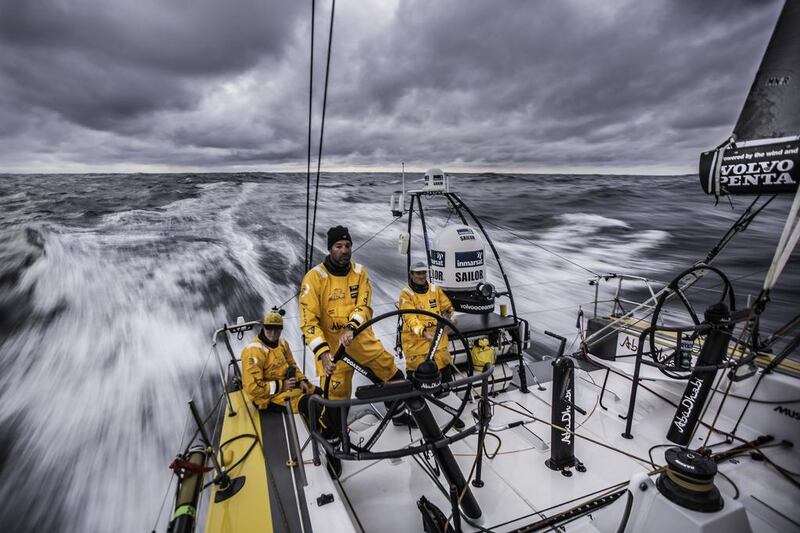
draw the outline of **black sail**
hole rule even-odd
[[[699,166],[699,177],[704,193],[717,195],[790,193],[797,190],[800,177],[800,45],[800,0],[787,0],[779,18],[730,140],[719,147],[701,154]]]
[[[797,135],[800,131],[800,39],[797,34],[800,30],[800,3],[796,0],[788,0],[785,4],[734,130],[734,134],[737,140],[745,140],[777,138]]]

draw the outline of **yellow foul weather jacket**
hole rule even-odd
[[[322,263],[310,270],[303,279],[300,296],[301,326],[307,344],[317,358],[327,351],[335,352],[341,330],[349,324],[356,328],[372,318],[371,299],[371,287],[366,269],[360,264],[353,262],[349,272],[344,276],[331,275]]]
[[[303,279],[299,298],[301,326],[305,341],[316,358],[318,375],[324,376],[319,357],[329,351],[332,357],[337,351],[342,330],[347,326],[357,328],[372,318],[371,297],[371,287],[367,271],[361,264],[352,262],[347,275],[334,275],[321,263],[310,270]],[[389,381],[397,371],[393,356],[387,352],[372,330],[368,328],[355,337],[347,352],[358,363],[371,369],[381,381]],[[353,368],[340,361],[331,377],[330,399],[350,398]],[[320,386],[325,389],[323,376]]]
[[[288,391],[280,392],[290,366],[296,368],[295,378],[298,384],[306,379],[297,365],[287,342],[281,338],[275,348],[268,347],[260,338],[254,337],[241,353],[243,385],[246,394],[260,409],[264,409],[271,403],[283,407],[287,398],[291,400],[293,411],[297,413],[297,404],[302,396],[302,390],[298,387]]]
[[[406,314],[402,315],[403,327],[401,332],[403,353],[406,358],[406,369],[415,370],[424,360],[427,355],[431,343],[422,335],[426,331],[433,335],[436,329],[437,321],[429,316],[418,314]],[[424,310],[440,315],[448,315],[452,313],[453,307],[449,299],[441,288],[433,283],[429,283],[427,293],[417,293],[408,284],[401,290],[398,305],[401,310]],[[445,333],[442,337],[434,357],[438,367],[443,369],[450,361],[450,355],[448,349],[449,336]]]

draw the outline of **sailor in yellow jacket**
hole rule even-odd
[[[325,389],[325,380],[330,379],[329,399],[347,399],[351,397],[354,368],[341,361],[334,364],[332,360],[340,345],[344,346],[348,354],[361,365],[371,370],[383,382],[405,378],[396,366],[393,355],[386,350],[371,328],[362,331],[357,337],[353,337],[354,330],[372,318],[371,297],[371,287],[366,267],[351,260],[352,240],[346,227],[336,226],[328,230],[328,254],[322,263],[310,269],[303,279],[300,294],[300,307],[301,329],[307,344],[314,354],[317,362],[317,374],[321,376],[320,387]]]
[[[303,396],[314,392],[315,388],[302,373],[295,361],[287,341],[281,338],[283,323],[282,315],[276,308],[264,317],[262,330],[241,352],[243,387],[246,394],[256,405],[259,409],[282,410],[287,399],[290,401],[294,412],[298,412],[298,404]]]
[[[409,274],[409,282],[400,292],[398,306],[400,310],[424,310],[451,319],[454,311],[451,301],[440,287],[428,282],[428,265],[423,261],[416,261],[411,267]],[[406,369],[409,376],[424,361],[430,348],[438,322],[430,316],[409,313],[402,315],[403,325],[401,332],[402,351],[406,359]],[[444,332],[433,358],[442,373],[443,381],[452,380],[451,357],[448,347],[449,338]]]

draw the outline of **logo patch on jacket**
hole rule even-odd
[[[431,309],[433,309],[437,307],[437,304],[436,299],[430,299],[429,301],[429,305]]]
[[[343,290],[339,288],[335,288],[331,293],[330,297],[329,298],[330,301],[342,299],[345,297],[344,291]]]
[[[350,297],[353,299],[357,298],[358,292],[358,285],[353,285],[349,286],[350,293]]]

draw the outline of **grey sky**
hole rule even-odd
[[[783,2],[778,0],[701,2],[694,0],[337,0],[323,159],[323,170],[396,170],[404,160],[411,170],[440,165],[447,170],[557,172],[695,173],[699,153],[720,143],[733,128]],[[310,0],[0,0],[0,172],[299,170],[306,167]],[[330,0],[317,0],[314,145],[318,136]]]

